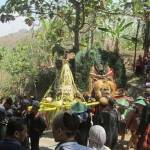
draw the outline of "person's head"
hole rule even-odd
[[[56,142],[66,142],[71,140],[75,140],[76,135],[79,127],[80,122],[78,117],[76,115],[66,112],[62,112],[58,114],[57,114],[54,119],[52,123],[52,128],[53,136]]]
[[[6,110],[10,109],[13,103],[13,101],[11,97],[7,97],[4,99],[4,103],[3,106],[4,106]]]
[[[4,118],[5,119],[6,114],[5,109],[4,107],[0,105],[0,120],[1,122]]]
[[[142,111],[143,107],[146,106],[145,98],[141,96],[140,96],[138,97],[137,97],[136,101],[134,103],[136,108],[140,111]]]
[[[91,127],[89,133],[89,147],[93,148],[94,149],[99,149],[103,147],[106,141],[106,134],[105,130],[102,126],[98,125],[95,125]]]
[[[138,59],[142,59],[142,55],[137,56],[140,58]]]
[[[37,114],[37,113],[40,107],[39,102],[39,101],[34,100],[32,103],[32,107],[31,112],[33,114]]]
[[[150,96],[146,98],[146,103],[149,104],[150,104]]]
[[[28,110],[28,108],[30,105],[30,103],[28,99],[24,99],[22,102],[21,107],[22,112],[24,110]]]
[[[17,140],[21,142],[23,142],[27,136],[27,127],[23,120],[21,119],[15,118],[11,118],[8,122],[6,130],[6,136]]]
[[[80,102],[78,102],[74,103],[71,107],[71,112],[77,116],[79,116],[77,117],[81,120],[79,121],[82,122],[86,121],[88,117],[88,112],[87,114],[88,108],[85,104]]]

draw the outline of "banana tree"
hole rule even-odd
[[[144,53],[145,53],[149,52],[150,46],[150,0],[132,0],[129,2],[126,0],[124,0],[125,5],[124,5],[126,9],[130,8],[131,11],[132,9],[132,14],[137,17],[142,19],[144,22],[144,39],[143,43]]]
[[[114,52],[116,52],[116,54],[119,54],[119,40],[122,38],[124,38],[124,34],[125,30],[133,24],[133,22],[125,23],[125,19],[121,20],[123,21],[118,20],[118,22],[115,27],[114,27],[107,25],[107,27],[99,27],[98,29],[104,32],[110,33],[110,34],[112,37],[114,41]]]

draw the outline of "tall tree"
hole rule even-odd
[[[146,53],[150,51],[149,48],[150,50],[150,6],[147,5],[150,5],[150,1],[149,3],[148,0],[144,0],[145,4],[144,7],[145,5],[144,13],[145,19],[144,17],[145,21],[145,29],[144,34],[145,32],[144,37],[144,43],[143,45],[144,49],[145,54]]]
[[[103,7],[103,0],[102,1],[96,0],[65,0],[67,1],[59,0],[48,0],[50,1],[44,0],[22,0],[24,1],[16,0],[7,0],[4,6],[2,6],[0,10],[1,18],[0,18],[2,22],[6,22],[10,20],[14,20],[15,18],[13,14],[11,13],[16,14],[16,13],[23,16],[26,16],[25,22],[29,25],[32,25],[35,16],[37,16],[40,18],[46,18],[46,19],[50,18],[50,19],[56,16],[60,17],[63,21],[64,20],[70,31],[72,31],[74,35],[74,50],[76,54],[79,51],[80,47],[80,32],[82,28],[83,28],[85,23],[85,19],[88,18],[88,15],[91,10],[96,10]]]
[[[131,2],[127,2],[127,0],[125,0],[125,6],[130,7],[132,11],[131,14],[135,16],[140,18],[140,19],[144,21],[144,40],[143,44],[144,52],[145,53],[149,52],[150,46],[150,1],[148,0],[132,0]]]
[[[99,27],[99,29],[105,32],[106,32],[110,33],[114,40],[114,52],[117,54],[119,54],[119,41],[122,37],[123,39],[125,35],[124,36],[124,31],[130,26],[134,23],[132,22],[126,23],[124,18],[122,21],[119,17],[118,20],[114,28],[114,26],[107,25],[109,26],[107,28],[103,28]]]

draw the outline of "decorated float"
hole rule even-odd
[[[69,66],[69,63],[65,60],[64,60],[60,73],[57,72],[56,80],[54,81],[55,97],[52,98],[49,94],[50,89],[51,91],[51,86],[49,89],[46,93],[43,99],[41,100],[40,105],[40,110],[38,110],[44,114],[45,114],[48,124],[49,126],[51,123],[51,121],[57,112],[61,111],[68,110],[72,107],[71,106],[78,102],[84,103],[86,106],[91,107],[95,107],[95,106],[100,104],[100,98],[103,96],[107,96],[104,94],[108,94],[112,96],[113,97],[115,93],[116,89],[116,85],[114,81],[112,81],[105,79],[98,79],[98,80],[94,82],[92,91],[81,94],[76,85],[74,81],[73,75]]]
[[[48,123],[50,126],[50,123],[53,117],[55,116],[56,112],[60,111],[69,110],[73,104],[77,102],[81,102],[87,105],[88,106],[94,106],[100,104],[93,98],[90,102],[86,102],[83,96],[79,91],[76,86],[71,70],[67,61],[64,61],[61,71],[57,78],[54,82],[55,92],[55,97],[53,98],[49,96],[49,91],[51,90],[51,86],[50,88],[46,93],[44,97],[41,101],[40,103],[40,107],[39,111],[45,114]]]
[[[95,101],[97,100],[93,98],[90,102],[86,102],[83,96],[79,91],[76,86],[75,82],[74,81],[73,75],[69,66],[68,62],[64,62],[64,63],[61,70],[60,76],[56,84],[58,85],[54,88],[57,88],[56,95],[54,99],[48,96],[48,92],[46,93],[44,97],[40,103],[40,111],[43,112],[47,111],[62,110],[66,110],[70,108],[73,104],[79,101],[83,102],[84,103],[89,106],[91,106],[99,104],[100,103]]]

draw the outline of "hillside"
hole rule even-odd
[[[21,30],[19,32],[10,34],[6,36],[0,37],[0,47],[4,47],[13,48],[17,45],[16,44],[22,41],[27,41],[31,39],[32,37],[32,32],[31,31]]]

